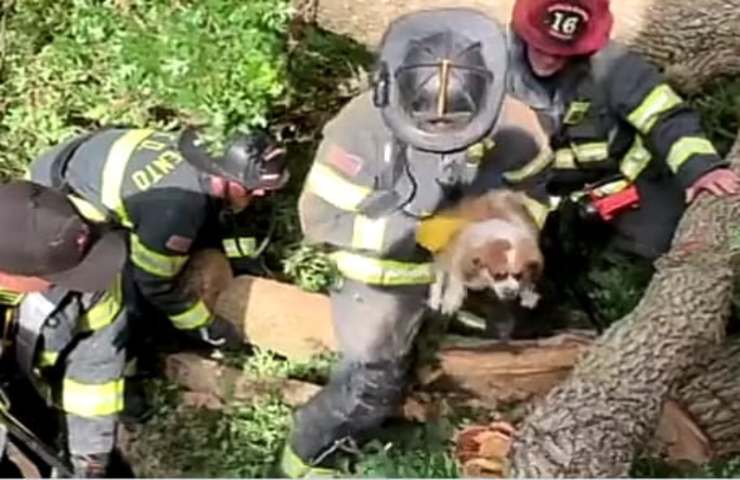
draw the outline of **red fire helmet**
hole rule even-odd
[[[613,22],[613,17],[609,9],[609,0],[516,0],[512,17],[512,28],[526,43],[548,54],[565,56],[590,55],[602,48],[608,42]]]

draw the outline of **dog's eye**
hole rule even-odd
[[[480,257],[473,257],[472,260],[472,265],[475,267],[481,267],[482,263],[482,261]]]
[[[507,274],[499,272],[493,274],[494,278],[497,281],[502,281],[506,279],[507,278]]]
[[[512,274],[512,277],[516,280],[521,280],[523,275],[521,272],[516,272]]]

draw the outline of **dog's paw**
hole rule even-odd
[[[465,286],[462,282],[454,281],[455,280],[449,282],[442,297],[440,309],[443,314],[450,315],[458,311],[462,304],[465,298],[466,292]]]
[[[429,293],[429,297],[427,301],[427,304],[429,308],[436,311],[440,309],[442,304],[443,288],[445,280],[444,276],[438,275],[434,283],[430,285]]]
[[[531,309],[535,308],[539,301],[541,297],[535,290],[531,289],[526,289],[521,292],[520,298],[520,303],[523,307]]]

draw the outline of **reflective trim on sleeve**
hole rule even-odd
[[[202,327],[210,323],[211,319],[211,314],[202,299],[198,301],[182,313],[174,315],[170,315],[170,319],[176,328],[182,330],[189,330]]]
[[[256,238],[252,237],[240,237],[238,238],[226,238],[222,240],[222,244],[227,257],[230,258],[242,258],[244,257],[249,258],[253,257],[257,249]]]
[[[625,177],[631,181],[634,181],[647,166],[651,160],[651,154],[649,151],[644,145],[640,136],[636,134],[632,145],[625,155],[620,163],[620,171]]]
[[[120,313],[123,307],[121,281],[120,274],[116,279],[113,285],[87,313],[83,317],[81,326],[83,330],[90,330],[94,331],[104,327],[112,323]]]
[[[682,137],[674,143],[671,147],[667,157],[666,162],[671,170],[675,173],[680,169],[682,165],[694,155],[718,155],[716,150],[711,142],[705,138],[701,137]]]
[[[137,267],[153,275],[164,278],[172,278],[178,274],[188,259],[188,255],[166,255],[155,251],[147,247],[136,234],[131,234],[131,260]]]
[[[44,368],[48,367],[52,367],[56,364],[61,352],[45,350],[40,353],[38,360],[38,366]]]
[[[540,173],[553,163],[554,159],[553,152],[548,149],[543,149],[535,158],[520,169],[504,172],[503,175],[506,180],[513,183],[518,183],[535,176]]]
[[[627,117],[628,121],[643,134],[648,134],[661,115],[662,114],[674,108],[683,101],[681,97],[677,95],[673,89],[666,84],[660,84],[655,87],[643,100],[641,104],[630,113]]]
[[[576,158],[580,163],[599,162],[607,159],[609,155],[607,142],[589,142],[591,143],[577,144],[572,144],[572,149],[575,154]]]
[[[329,167],[320,163],[314,163],[310,171],[306,180],[306,189],[336,207],[342,210],[356,212],[360,204],[369,196],[372,191],[370,188],[352,183],[336,172]]]

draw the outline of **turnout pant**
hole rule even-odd
[[[400,403],[407,383],[412,347],[424,317],[428,285],[417,285],[386,287],[373,286],[346,279],[340,287],[331,292],[331,306],[334,325],[343,357],[332,374],[328,384],[306,404],[296,411],[291,446],[304,461],[313,461],[344,438],[360,439],[365,433],[381,424]]]
[[[89,294],[74,298],[63,305],[55,304],[41,294],[28,294],[19,307],[18,321],[21,328],[32,320],[31,316],[48,314],[48,318],[41,329],[36,350],[36,366],[47,375],[54,396],[64,413],[67,433],[67,447],[71,455],[85,455],[111,452],[115,445],[115,435],[118,416],[123,409],[125,352],[126,338],[126,317],[121,298],[120,285],[89,303],[91,298]]]

